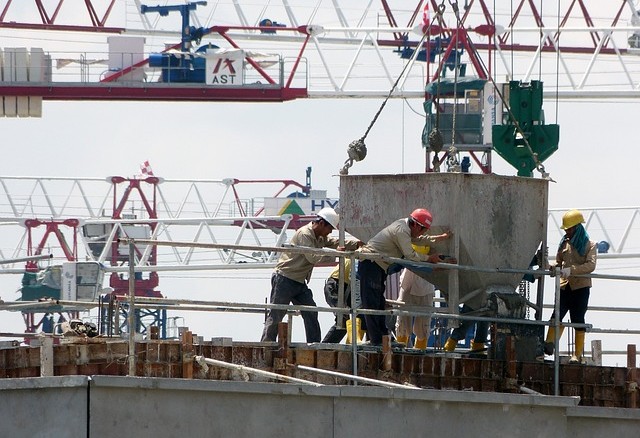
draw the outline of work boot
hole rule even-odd
[[[396,341],[405,345],[406,347],[408,344],[409,338],[406,336],[396,336]]]
[[[416,338],[414,346],[415,349],[424,350],[426,350],[427,344],[427,338]]]
[[[582,363],[582,358],[584,350],[584,345],[585,331],[581,331],[575,330],[575,350],[574,354],[570,359],[569,363]]]
[[[553,355],[555,348],[554,342],[555,332],[555,327],[550,326],[548,331],[544,345],[544,353],[547,355]],[[559,332],[558,339],[560,339],[564,331],[564,327],[561,324]]]
[[[444,346],[443,350],[446,352],[453,352],[455,349],[457,345],[458,341],[454,339],[450,338],[448,338]]]
[[[473,352],[477,352],[484,351],[485,349],[485,343],[483,342],[476,342],[472,340],[470,346],[470,351]]]
[[[545,342],[544,345],[544,354],[547,355],[553,355],[555,350],[553,342]]]

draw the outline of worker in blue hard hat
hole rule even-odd
[[[378,233],[359,250],[366,253],[376,253],[391,257],[400,258],[416,261],[426,261],[428,256],[423,256],[415,251],[411,244],[422,245],[432,245],[435,241],[449,238],[452,233],[446,232],[438,236],[431,236],[427,234],[432,222],[432,214],[424,208],[417,208],[407,217],[396,220]],[[365,260],[360,261],[357,274],[360,281],[363,309],[384,310],[386,306],[386,302],[384,294],[387,275],[391,265],[383,260]],[[365,315],[367,335],[372,345],[381,345],[383,336],[388,335],[389,331],[386,325],[385,317],[381,315]],[[456,263],[455,259],[449,259],[448,262]],[[435,260],[439,260],[436,254]]]
[[[583,225],[585,221],[581,211],[573,209],[568,211],[563,215],[561,228],[565,230],[565,234],[561,240],[556,257],[555,265],[548,266],[550,270],[560,269],[560,322],[569,311],[572,323],[584,324],[592,283],[591,278],[575,277],[581,274],[589,274],[595,270],[597,258],[597,242],[591,241]],[[585,328],[575,328],[575,350],[569,362],[573,363],[581,363],[584,350]],[[556,315],[554,311],[551,317],[551,325],[548,331],[544,347],[545,354],[550,355],[554,353],[555,328],[554,324]],[[562,336],[564,328],[561,324],[558,339]]]
[[[307,285],[310,279],[314,266],[321,262],[333,262],[336,258],[311,254],[282,252],[271,278],[271,285],[270,304],[276,304],[316,306],[311,289]],[[321,248],[325,247],[352,250],[356,249],[363,243],[354,239],[347,239],[343,248],[339,248],[339,239],[330,236],[331,232],[339,227],[339,217],[333,208],[326,207],[320,210],[314,220],[296,231],[290,242],[295,247]],[[286,314],[286,310],[270,309],[267,315],[261,341],[275,341],[277,337],[278,325]],[[302,315],[304,323],[307,342],[321,342],[321,332],[317,312],[302,311]]]

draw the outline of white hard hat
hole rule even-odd
[[[318,217],[323,219],[330,224],[333,228],[338,229],[339,221],[339,216],[334,209],[329,207],[325,207],[317,213]]]

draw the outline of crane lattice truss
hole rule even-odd
[[[424,0],[411,2],[397,0],[325,1],[310,2],[299,0],[269,1],[247,4],[238,0],[214,1],[191,12],[191,22],[210,31],[202,41],[224,48],[242,49],[248,54],[245,63],[246,82],[243,87],[230,87],[158,83],[159,72],[148,67],[149,53],[165,51],[167,41],[175,42],[170,48],[179,46],[178,18],[140,15],[140,0],[85,1],[85,10],[62,0],[53,3],[0,0],[0,47],[34,46],[29,38],[38,39],[56,67],[51,76],[41,83],[1,82],[0,96],[41,96],[46,99],[171,100],[264,100],[281,101],[299,98],[384,97],[407,62],[411,64],[394,93],[393,97],[423,97],[425,83],[435,78],[449,60],[440,56],[427,63],[398,55],[424,49],[428,53],[436,47],[436,37],[448,42],[447,52],[465,50],[459,61],[496,78],[511,78],[524,81],[535,79],[544,81],[547,94],[560,98],[640,98],[640,59],[634,55],[640,45],[640,29],[635,3],[631,0],[561,0],[557,2],[542,2],[530,0],[494,1],[483,0],[449,1]],[[147,41],[141,60],[123,71],[109,71],[105,65],[104,34],[144,35]],[[83,33],[82,48],[75,44],[41,40],[29,30],[94,31],[92,39]],[[120,79],[136,69],[144,70],[145,79],[135,85]],[[418,43],[427,27],[430,35],[419,48]],[[442,16],[433,13],[441,3],[446,7]]]
[[[118,243],[118,238],[127,237],[198,243],[213,243],[270,247],[283,245],[287,239],[286,230],[298,228],[312,217],[287,214],[269,217],[263,213],[263,198],[241,199],[238,188],[260,184],[264,187],[280,187],[275,196],[292,188],[302,188],[302,184],[289,180],[162,180],[155,177],[139,178],[110,177],[105,179],[91,178],[56,178],[0,177],[0,232],[3,242],[14,242],[15,247],[11,248],[5,244],[0,251],[0,258],[6,260],[29,254],[50,253],[54,255],[53,263],[70,260],[66,242],[78,242],[77,260],[91,260],[112,265],[107,270],[114,272],[127,272],[125,265],[117,261],[127,259],[128,248]],[[162,254],[153,246],[136,247],[137,265],[141,267],[140,271],[155,272],[163,270],[184,269],[195,266],[199,269],[272,267],[279,255],[269,251],[228,251],[224,249],[203,251],[193,248],[170,248]],[[16,273],[25,271],[22,266],[4,264],[0,273]],[[114,190],[121,183],[125,183],[125,196],[115,202]],[[155,209],[149,211],[150,196],[154,196]],[[20,226],[24,228],[22,233],[17,232]]]
[[[0,258],[6,260],[27,255],[27,240],[40,241],[39,252],[45,249],[54,256],[52,263],[69,260],[61,240],[68,242],[78,241],[78,259],[92,260],[107,264],[118,249],[117,236],[141,237],[135,230],[152,228],[153,232],[148,238],[171,242],[210,243],[270,247],[283,245],[287,240],[286,231],[300,226],[293,215],[265,216],[261,210],[263,198],[243,199],[238,196],[238,187],[243,187],[242,181],[232,179],[220,180],[163,180],[157,187],[157,218],[149,218],[141,200],[129,209],[122,210],[119,219],[103,216],[113,199],[113,178],[62,178],[0,177],[0,234],[3,244],[0,253]],[[278,254],[267,251],[202,250],[186,247],[161,247],[154,257],[152,246],[137,247],[137,267],[148,272],[193,270],[271,268],[277,260]],[[590,208],[582,209],[585,214],[587,228],[593,240],[606,241],[609,245],[609,253],[600,257],[640,257],[640,207]],[[560,224],[563,211],[550,209],[548,225],[550,249],[561,236]],[[47,247],[42,247],[42,240],[32,237],[30,233],[43,235],[51,230],[52,224],[71,224],[75,226],[55,227],[57,242],[50,239]],[[0,266],[0,273],[24,273],[24,266],[4,264]],[[105,235],[88,235],[87,228],[104,227]],[[112,272],[126,272],[128,267],[113,264],[107,269]],[[296,186],[294,181],[266,181],[279,184],[285,187]],[[25,227],[22,233],[16,232],[19,227]],[[124,257],[129,251],[122,247]],[[253,185],[258,181],[245,181]]]

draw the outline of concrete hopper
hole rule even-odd
[[[527,269],[535,253],[546,235],[548,181],[540,179],[458,173],[426,173],[393,175],[341,175],[340,188],[340,202],[341,224],[347,232],[365,242],[387,225],[399,218],[408,216],[414,208],[425,207],[433,214],[434,222],[430,233],[437,234],[446,228],[454,232],[454,238],[433,246],[440,253],[456,256],[460,265],[489,268]],[[448,295],[450,307],[457,309],[458,302],[465,302],[475,309],[481,307],[488,288],[514,292],[522,278],[522,274],[508,274],[493,272],[439,270],[423,276]]]

